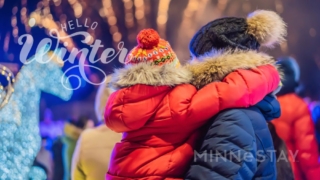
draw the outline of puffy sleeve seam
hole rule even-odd
[[[240,76],[244,82],[248,93],[252,92],[250,90],[250,89],[249,85],[245,78],[244,77],[238,70],[237,72]],[[248,96],[249,104],[252,105],[252,100],[250,95]]]
[[[218,109],[221,110],[221,103],[222,105],[221,101],[222,103],[220,92],[218,88],[218,86],[219,85],[215,84],[216,92],[217,90],[218,102]]]
[[[120,107],[121,105],[121,109],[119,117],[121,120],[124,126],[129,130],[131,130],[131,129],[126,123],[123,117],[123,112],[125,104],[124,101],[125,103],[124,99],[125,101],[125,95],[127,94],[128,90],[129,89],[126,89],[122,92],[120,92],[124,94],[122,95],[120,100],[121,104]]]

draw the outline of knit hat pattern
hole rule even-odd
[[[159,65],[159,66],[172,63],[172,64],[177,67],[181,65],[175,53],[168,42],[160,38],[159,34],[153,29],[145,29],[141,31],[140,31],[138,35],[137,36],[137,41],[138,45],[131,50],[127,56],[125,61],[125,65],[126,64],[151,63],[155,65]]]
[[[189,45],[189,49],[193,56],[198,57],[214,50],[236,49],[247,50],[258,50],[260,46],[271,47],[284,41],[287,33],[286,25],[280,16],[276,13],[272,11],[261,10],[257,10],[250,14],[249,14],[247,18],[229,17],[218,19],[210,22],[201,28],[194,36],[191,41]]]

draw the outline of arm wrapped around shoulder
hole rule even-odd
[[[133,86],[121,89],[111,94],[108,100],[106,107],[105,114],[104,113],[106,125],[112,130],[119,133],[132,131],[143,127],[146,123],[154,114],[166,95],[173,89],[169,86],[151,86],[139,84]]]
[[[171,93],[170,105],[172,110],[172,115],[177,119],[189,121],[200,126],[204,124],[206,120],[207,120],[222,110],[230,108],[239,108],[248,107],[254,105],[263,99],[268,94],[275,90],[278,86],[280,82],[280,76],[276,68],[270,64],[248,70],[240,69],[233,72],[228,75],[220,82],[213,82],[208,84],[198,91],[193,93],[182,93],[185,85],[177,86]]]

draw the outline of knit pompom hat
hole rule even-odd
[[[125,62],[125,64],[152,63],[150,64],[158,65],[171,64],[177,67],[181,65],[175,53],[168,42],[160,38],[159,34],[153,29],[145,29],[141,31],[140,31],[138,35],[137,36],[137,41],[138,45],[131,50],[127,56]]]
[[[286,25],[282,18],[276,13],[272,11],[258,10],[250,14],[246,18],[228,17],[215,20],[211,22],[202,27],[194,36],[191,41],[189,45],[189,49],[193,56],[198,57],[214,50],[234,49],[249,50],[258,50],[260,46],[271,47],[282,42],[287,33]]]

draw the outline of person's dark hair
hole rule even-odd
[[[49,138],[49,136],[45,135],[41,136],[41,139],[44,140],[48,140]]]
[[[77,122],[77,125],[76,126],[82,129],[83,129],[89,120],[89,117],[85,116],[80,116]]]
[[[79,120],[69,119],[68,121],[69,123],[81,129],[83,129],[87,123],[90,119],[88,116],[81,116],[77,119]]]
[[[277,63],[276,63],[283,73],[283,77],[282,82],[283,86],[282,86],[280,91],[277,94],[277,96],[280,96],[291,93],[295,93],[298,87],[299,87],[299,83],[300,71],[299,66],[295,59],[294,59],[291,57],[282,57],[278,59]]]

